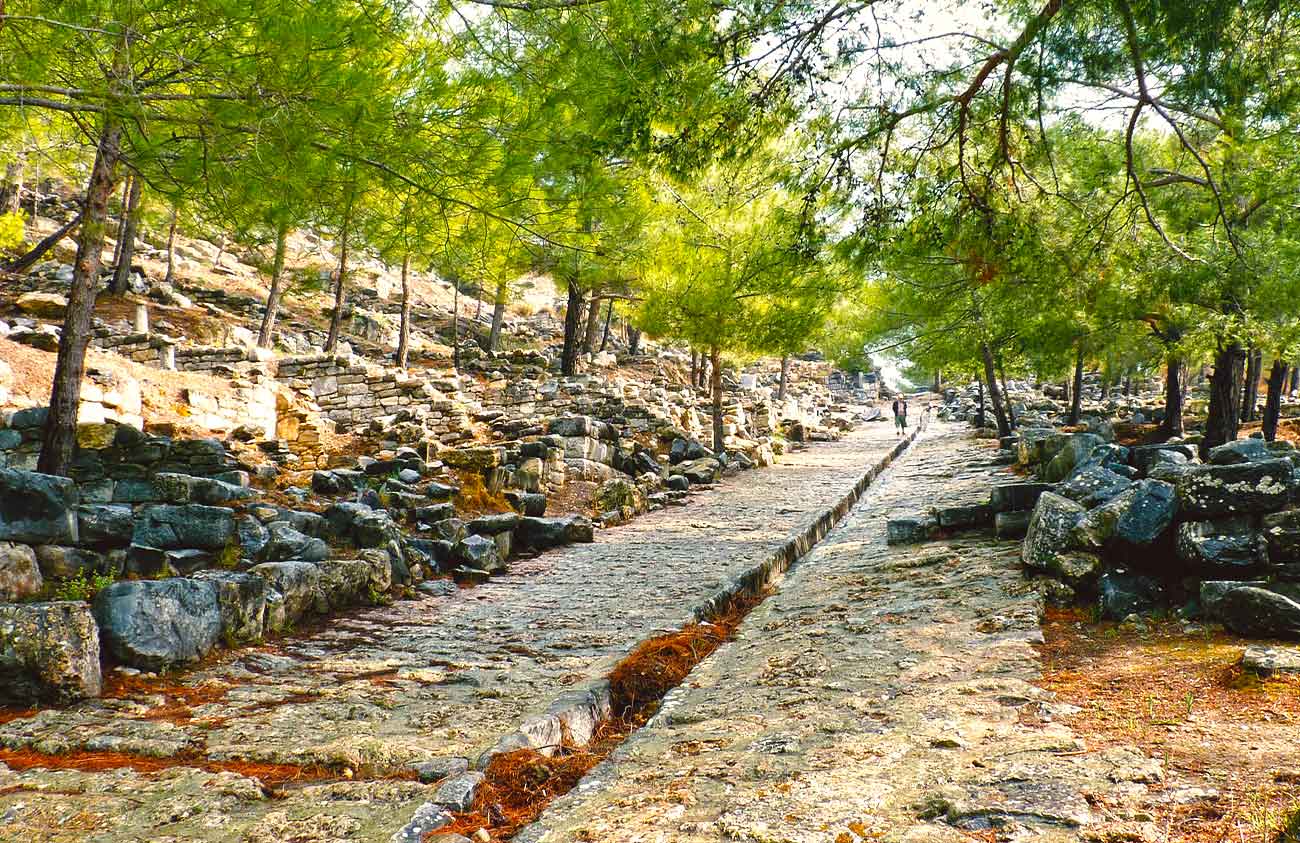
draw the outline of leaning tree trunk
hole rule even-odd
[[[325,351],[331,354],[335,352],[340,338],[344,306],[344,297],[349,250],[350,229],[352,221],[352,199],[350,194],[345,209],[341,230],[341,241],[339,265],[334,288],[334,302]]]
[[[102,129],[87,189],[69,299],[59,344],[48,417],[37,471],[48,474],[65,475],[70,467],[75,450],[80,391],[104,243],[109,199],[113,191],[120,151],[122,128],[113,118],[106,118]]]
[[[410,254],[404,256],[401,272],[401,310],[399,326],[399,341],[397,351],[397,365],[402,368],[406,368],[409,361],[410,324],[411,314],[411,300],[409,278]]]
[[[712,413],[713,447],[715,453],[722,454],[724,450],[723,397],[720,360],[720,349],[716,345],[711,347],[709,357],[710,367],[710,386],[712,394]]]
[[[120,296],[126,294],[135,248],[135,242],[138,230],[142,187],[142,180],[138,174],[133,177],[127,205],[123,219],[122,234],[118,252],[118,260],[115,266],[111,286],[112,294]]]
[[[561,358],[561,371],[563,375],[571,376],[576,373],[578,355],[579,351],[578,344],[579,323],[581,319],[583,299],[582,291],[573,279],[568,282],[568,292],[564,328],[564,340]]]
[[[789,369],[791,361],[789,353],[781,357],[781,366],[777,397],[778,400],[785,400],[788,382]]]
[[[1068,421],[1069,425],[1077,425],[1080,421],[1083,390],[1084,360],[1084,351],[1083,340],[1078,340],[1077,345],[1076,358],[1073,377],[1071,400],[1071,406]]]
[[[585,324],[585,333],[583,347],[586,352],[593,353],[596,347],[596,340],[599,333],[600,322],[599,313],[600,298],[594,290],[589,299],[587,316]]]
[[[610,336],[613,305],[613,301],[611,298],[607,303],[606,317],[605,317],[602,337],[599,349],[602,353],[606,350]]]
[[[994,414],[997,422],[999,437],[1006,437],[1012,435],[1002,396],[996,378],[994,358],[993,352],[987,342],[981,342],[981,348],[985,377]]]
[[[1181,357],[1170,356],[1167,362],[1165,385],[1165,416],[1158,431],[1166,438],[1181,437],[1184,433],[1183,418],[1184,396],[1183,381],[1185,363]]]
[[[78,211],[70,220],[54,232],[37,243],[31,250],[9,262],[0,264],[0,271],[18,274],[24,272],[38,261],[64,237],[80,224],[84,211]]]
[[[280,300],[282,296],[285,273],[284,269],[286,254],[288,226],[282,223],[277,230],[275,250],[273,261],[271,282],[265,311],[258,336],[258,347],[270,348],[277,318]],[[173,217],[173,235],[175,227],[175,218]]]
[[[1288,366],[1282,358],[1274,358],[1267,382],[1267,390],[1265,407],[1262,419],[1262,430],[1264,437],[1267,441],[1275,441],[1279,421],[1284,381],[1288,373]]]
[[[491,326],[488,338],[488,352],[496,352],[503,323],[508,294],[508,283],[504,280],[500,280],[497,285],[494,298],[494,303]]]
[[[1003,363],[1000,354],[996,360],[997,368],[1000,379],[1003,395],[1005,400],[1009,426],[1013,431],[1017,426],[1017,421],[1007,385],[1007,380]]]
[[[173,282],[175,273],[175,245],[178,223],[178,207],[173,204],[169,225],[167,245],[167,265],[164,282],[169,284]]]
[[[1210,378],[1210,391],[1208,413],[1204,437],[1200,448],[1202,456],[1206,456],[1211,448],[1236,439],[1238,433],[1240,404],[1239,391],[1240,369],[1244,353],[1239,343],[1234,339],[1225,345],[1220,343],[1215,356],[1214,371]]]

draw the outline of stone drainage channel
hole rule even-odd
[[[603,678],[570,691],[555,699],[542,713],[524,720],[516,730],[502,737],[476,760],[476,771],[462,773],[444,782],[437,795],[447,794],[446,800],[421,804],[408,824],[392,836],[390,843],[419,843],[427,839],[438,839],[440,830],[453,826],[470,831],[463,821],[470,815],[476,789],[485,782],[484,769],[490,772],[493,759],[508,753],[532,752],[548,756],[561,746],[569,751],[595,745],[603,727],[614,721],[610,677],[639,645],[654,639],[643,639],[622,655],[608,659],[598,672]],[[850,512],[866,491],[928,428],[928,418],[923,414],[918,425],[860,476],[850,490],[762,560],[730,578],[679,621],[679,630],[725,618],[728,629],[734,629],[751,610],[773,593],[773,586]],[[564,794],[560,791],[550,793],[532,808],[539,816],[548,802]],[[606,740],[599,749],[602,759],[618,746]],[[459,815],[449,812],[448,807],[463,809]],[[714,651],[700,653],[697,663]],[[447,842],[458,838],[446,835]],[[630,736],[622,734],[618,743]]]

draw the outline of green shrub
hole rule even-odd
[[[54,594],[55,600],[89,601],[96,593],[112,584],[115,580],[115,576],[111,573],[105,574],[91,574],[86,571],[81,571],[76,576],[58,581]]]
[[[16,251],[23,245],[25,238],[25,217],[18,212],[0,214],[0,252],[9,252]]]

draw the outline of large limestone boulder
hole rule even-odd
[[[237,538],[233,511],[227,508],[192,504],[180,505],[155,505],[143,507],[137,514],[131,542],[140,546],[164,549],[189,548],[220,550],[236,542]]]
[[[645,511],[646,505],[645,497],[637,485],[630,478],[611,478],[597,488],[593,495],[593,504],[598,512],[618,512],[628,515],[638,514]]]
[[[1267,541],[1248,516],[1239,516],[1211,521],[1185,522],[1179,525],[1177,540],[1177,556],[1195,571],[1211,571],[1217,574],[1248,573],[1263,567],[1267,560]]]
[[[1284,508],[1290,499],[1293,482],[1293,465],[1288,459],[1274,459],[1228,465],[1206,465],[1187,468],[1177,478],[1175,483],[1179,507],[1184,517],[1191,519],[1211,519],[1234,515],[1270,512]]]
[[[1238,634],[1255,637],[1272,637],[1292,639],[1300,639],[1300,603],[1288,597],[1270,590],[1252,586],[1244,586],[1229,590],[1218,603],[1217,615],[1227,627]]]
[[[315,564],[296,560],[263,563],[252,567],[248,572],[264,579],[271,588],[283,598],[283,609],[284,623],[291,624],[308,615],[324,613],[328,606],[321,589],[321,572]]]
[[[1069,436],[1061,449],[1042,470],[1042,479],[1047,482],[1059,482],[1067,477],[1092,454],[1093,450],[1104,444],[1104,440],[1100,435],[1088,433],[1077,433]]]
[[[495,541],[488,537],[470,534],[455,545],[452,557],[461,565],[490,573],[501,573],[508,569]]]
[[[24,313],[35,317],[51,319],[59,319],[64,316],[68,303],[67,298],[61,294],[48,292],[33,291],[21,294],[15,302],[18,308]]]
[[[297,559],[305,561],[320,561],[329,557],[329,548],[323,540],[305,535],[292,527],[288,521],[275,521],[267,525],[268,539],[259,557],[268,561],[282,561],[290,559]]]
[[[577,515],[561,517],[521,517],[516,527],[515,534],[516,545],[522,549],[542,550],[574,543],[590,543],[595,539],[592,521]]]
[[[1095,549],[1106,547],[1123,551],[1129,551],[1152,547],[1172,525],[1177,508],[1174,487],[1161,481],[1146,479],[1133,484],[1111,500],[1087,513],[1078,523],[1074,532],[1075,541],[1082,546]]]
[[[217,600],[221,623],[221,633],[224,640],[235,642],[257,641],[263,636],[269,588],[264,578],[250,573],[227,571],[204,571],[195,575],[193,579],[213,584],[217,591]]]
[[[1262,520],[1261,529],[1267,543],[1269,561],[1274,564],[1300,563],[1300,510],[1292,509],[1265,515]]]
[[[1273,456],[1265,439],[1245,438],[1225,443],[1210,449],[1207,460],[1213,465],[1228,465],[1267,460]]]
[[[78,494],[76,484],[69,478],[13,469],[0,469],[0,541],[23,542],[33,544],[78,544],[78,525],[76,513]]]
[[[33,548],[27,545],[8,542],[0,542],[0,601],[16,601],[30,597],[40,592],[45,583]]]
[[[42,545],[35,548],[37,561],[43,576],[47,578],[67,579],[109,571],[111,567],[103,554],[86,548],[55,545]],[[0,558],[4,552],[0,550]]]
[[[104,648],[125,665],[156,671],[202,658],[217,644],[222,631],[222,620],[217,587],[211,582],[185,578],[173,578],[162,580],[124,581],[115,583],[97,593],[93,602],[94,615],[99,624]]]
[[[1089,466],[1077,471],[1061,484],[1058,490],[1059,494],[1077,502],[1090,509],[1111,500],[1133,484],[1131,480],[1103,466]]]
[[[124,546],[130,543],[134,528],[133,514],[131,506],[123,504],[83,504],[77,508],[78,531],[82,543],[97,546]]]
[[[717,482],[722,472],[722,464],[717,459],[709,457],[703,457],[678,465],[673,469],[673,473],[685,476],[693,484],[709,484]]]
[[[321,591],[330,609],[335,610],[357,605],[367,600],[371,578],[371,567],[367,562],[356,559],[323,560],[317,564],[320,574],[320,585]]]
[[[1036,571],[1050,572],[1063,555],[1075,548],[1071,535],[1075,526],[1087,511],[1081,504],[1052,492],[1045,492],[1040,496],[1031,516],[1021,551],[1022,561],[1025,566]]]
[[[30,704],[38,701],[64,703],[98,696],[101,689],[100,641],[97,627],[89,606],[76,600],[59,602],[0,605],[0,702]]]

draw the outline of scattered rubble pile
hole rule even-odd
[[[992,526],[1001,538],[1022,538],[1022,561],[1028,573],[1042,579],[1047,596],[1058,602],[1095,601],[1100,616],[1139,625],[1143,614],[1170,609],[1186,620],[1216,621],[1247,637],[1300,639],[1300,453],[1291,441],[1244,438],[1210,449],[1204,461],[1198,455],[1199,436],[1141,445],[1117,445],[1111,417],[1121,412],[1152,418],[1144,409],[1149,398],[1095,400],[1082,425],[1064,431],[1050,422],[1065,417],[1061,405],[1047,396],[1027,397],[1021,392],[1016,402],[1021,426],[990,458],[1034,475],[1034,481],[994,486],[988,501],[889,522],[891,542],[923,541],[945,530]],[[941,414],[953,419],[974,418],[970,392],[950,391]]]

